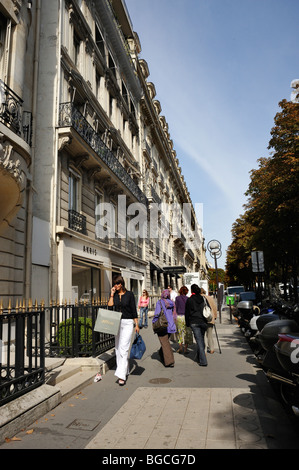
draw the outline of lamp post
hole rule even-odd
[[[212,240],[208,243],[207,247],[210,253],[210,255],[214,258],[215,264],[216,283],[217,285],[217,309],[219,313],[220,324],[222,322],[221,313],[220,299],[219,292],[219,281],[218,274],[217,259],[221,257],[222,256],[221,247],[221,243],[216,240]]]

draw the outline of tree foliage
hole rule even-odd
[[[270,157],[258,159],[259,168],[251,171],[251,181],[245,195],[249,198],[244,207],[245,213],[234,224],[232,230],[232,243],[229,248],[227,258],[227,269],[229,277],[237,276],[239,280],[249,278],[250,255],[251,251],[260,250],[264,252],[265,264],[269,273],[278,278],[289,272],[296,281],[298,272],[298,253],[299,239],[298,235],[299,205],[299,105],[294,103],[284,100],[279,103],[281,110],[275,117],[275,124],[271,131],[271,137],[268,148],[271,152]]]

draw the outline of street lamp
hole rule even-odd
[[[219,281],[218,274],[217,259],[221,257],[222,256],[221,247],[221,243],[217,240],[212,240],[208,243],[207,247],[209,251],[211,256],[214,257],[215,265],[216,280],[217,288],[217,309],[219,313],[220,324],[222,322],[221,315],[221,309],[219,291]]]

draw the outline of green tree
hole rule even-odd
[[[299,207],[299,105],[284,100],[279,103],[281,110],[275,117],[275,125],[271,131],[271,139],[268,147],[272,155],[268,158],[262,158],[258,160],[259,168],[251,171],[251,181],[245,194],[248,198],[248,202],[244,207],[246,213],[236,221],[232,229],[233,241],[228,251],[227,269],[230,276],[238,276],[242,278],[245,273],[244,268],[250,260],[250,250],[263,250],[265,257],[265,263],[271,276],[292,276],[297,292],[298,258],[299,236],[298,231]]]

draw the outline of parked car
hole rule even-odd
[[[239,300],[239,296],[241,292],[245,292],[244,286],[230,286],[225,290],[227,291],[226,302],[227,305],[232,305],[236,304]]]

